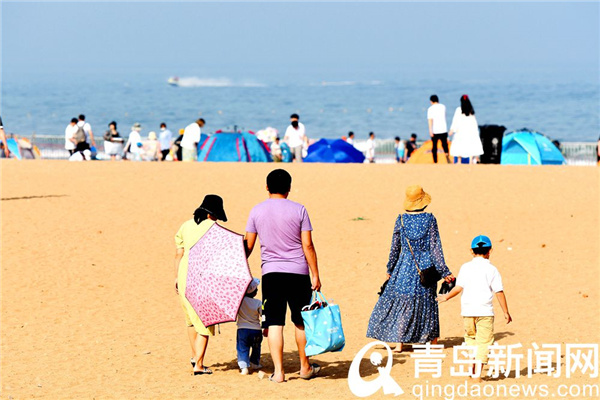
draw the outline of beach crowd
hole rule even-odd
[[[200,118],[180,130],[177,138],[168,128],[165,122],[161,123],[158,132],[150,131],[144,140],[141,134],[142,126],[138,121],[133,125],[127,137],[123,136],[117,131],[117,121],[111,121],[104,135],[104,152],[111,160],[122,159],[134,161],[197,161],[202,138],[202,130],[207,122]],[[447,163],[453,157],[455,163],[475,163],[483,153],[475,112],[468,95],[463,95],[460,99],[460,106],[456,108],[449,130],[446,118],[446,108],[435,94],[430,97],[430,106],[427,111],[428,133],[435,150],[441,143]],[[256,136],[265,143],[274,162],[287,161],[302,162],[307,155],[309,146],[314,142],[307,135],[305,126],[300,120],[300,116],[294,113],[290,117],[290,123],[281,139],[276,129],[270,128],[257,132]],[[65,130],[65,148],[69,153],[72,160],[88,160],[93,158],[96,150],[96,144],[91,126],[82,114],[77,118],[73,118]],[[409,140],[402,140],[399,136],[395,137],[394,149],[396,162],[401,163],[407,162],[417,147],[417,133],[411,133]],[[376,136],[374,132],[369,132],[365,145],[359,149],[364,153],[367,162],[374,163],[376,158]],[[351,131],[341,138],[348,143],[355,146],[355,133]],[[433,163],[438,163],[438,153],[432,150]],[[452,147],[447,141],[453,136]]]
[[[437,343],[440,333],[438,304],[461,294],[462,314],[465,343],[478,349],[472,360],[471,377],[478,380],[487,361],[489,346],[494,342],[492,298],[497,297],[507,323],[513,321],[508,309],[500,272],[490,261],[493,246],[490,238],[480,234],[472,240],[469,249],[472,259],[462,266],[456,279],[446,264],[436,218],[426,210],[433,198],[418,184],[406,188],[403,212],[397,217],[392,236],[390,251],[383,285],[366,327],[366,337],[395,344],[395,352],[402,352],[406,344]],[[305,330],[302,313],[311,303],[312,294],[322,288],[316,250],[312,238],[313,227],[307,210],[304,206],[289,199],[292,183],[292,176],[284,169],[275,169],[266,176],[267,199],[253,207],[248,216],[244,239],[247,258],[259,240],[262,278],[252,278],[238,312],[236,346],[238,367],[243,376],[261,370],[261,342],[266,336],[273,368],[268,380],[278,383],[287,381],[283,363],[283,333],[288,308],[291,314],[299,361],[299,377],[309,380],[321,373],[321,366],[311,361],[306,353],[307,337],[312,333]],[[210,375],[214,371],[204,363],[210,337],[214,335],[215,327],[204,325],[186,296],[189,250],[219,221],[227,221],[223,198],[212,193],[205,197],[191,219],[184,222],[175,236],[175,290],[182,304],[191,348],[191,366],[194,375]],[[445,289],[436,295],[437,284],[441,280]],[[261,286],[262,300],[255,299]]]

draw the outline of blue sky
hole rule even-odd
[[[326,79],[380,79],[402,73],[437,74],[517,73],[588,74],[593,78],[598,76],[600,54],[599,3],[547,2],[524,3],[508,2],[468,2],[310,3],[268,2],[218,3],[196,2],[171,3],[113,2],[102,3],[80,2],[25,2],[3,1],[1,13],[2,39],[2,78],[48,73],[131,74],[145,73],[215,77],[226,76],[239,79],[263,79],[268,76],[295,79],[308,75]]]

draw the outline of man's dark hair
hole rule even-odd
[[[374,132],[370,132],[369,134],[369,138],[370,137],[375,135]]]
[[[71,121],[71,123],[78,123],[78,119],[76,118],[72,118]]]
[[[80,119],[78,120],[85,121],[85,115],[81,114],[80,114],[78,118]]]
[[[269,193],[274,194],[280,194],[284,195],[290,192],[291,185],[292,179],[291,175],[286,171],[282,169],[276,169],[271,172],[267,177],[266,181]]]
[[[166,123],[162,122],[160,125],[161,128],[164,127],[166,128],[167,127]]]
[[[435,102],[435,103],[439,102],[439,99],[437,95],[435,94],[430,96],[430,101]]]
[[[114,125],[115,129],[117,128],[117,124],[116,121],[112,121],[108,124],[109,128],[111,125]]]
[[[412,138],[416,139],[417,138],[417,134],[416,133],[412,133],[411,135],[411,139]]]
[[[395,139],[396,141],[400,141],[401,140],[400,137],[396,136]]]
[[[351,131],[348,133],[348,137],[350,137],[354,136],[354,132]]]
[[[203,118],[199,118],[198,121],[201,121],[204,125],[206,123],[204,119]]]
[[[477,248],[473,248],[472,250],[474,254],[479,255],[486,255],[490,252],[491,248],[492,247],[479,247]]]
[[[291,115],[290,118],[290,119],[294,119],[293,118],[300,120],[298,119],[300,118],[298,114],[295,113]]]

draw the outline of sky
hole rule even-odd
[[[2,0],[1,5],[1,55],[2,79],[17,79],[44,74],[154,74],[264,80],[265,78],[298,79],[308,75],[324,79],[378,79],[404,73],[439,75],[490,73],[581,74],[597,80],[600,56],[600,8],[598,2],[458,2],[390,2],[380,3],[337,2],[331,3],[254,2],[27,2]]]

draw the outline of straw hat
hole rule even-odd
[[[421,210],[430,204],[431,200],[431,196],[424,191],[420,185],[412,185],[406,188],[406,197],[404,203],[404,209],[407,211],[412,211]]]

